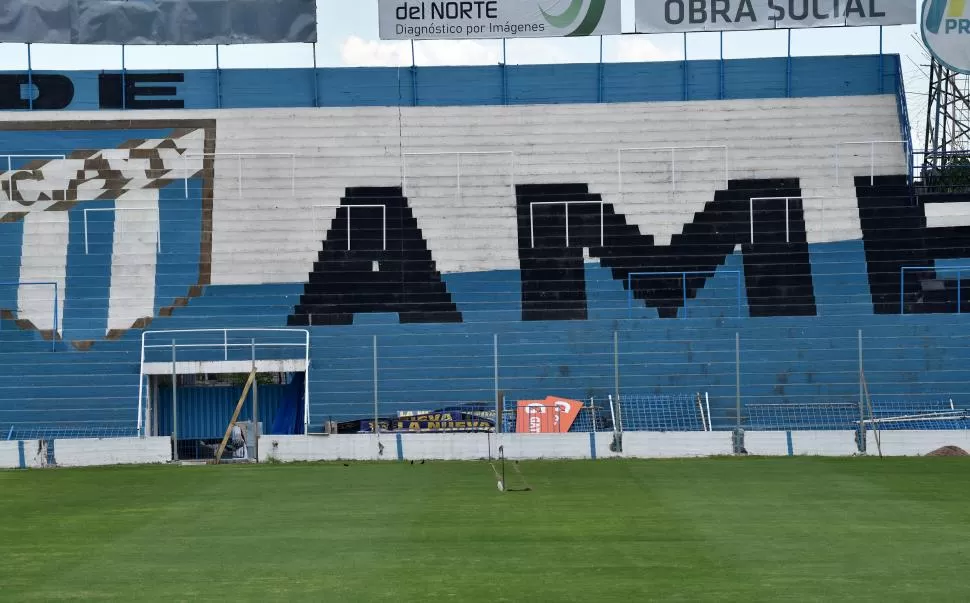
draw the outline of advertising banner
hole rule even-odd
[[[769,29],[787,29],[838,26],[891,26],[917,23],[912,0],[636,0],[636,33],[662,33],[716,31],[735,31]]]
[[[415,40],[595,36],[621,33],[621,0],[379,0],[380,39],[393,40],[411,39]]]
[[[922,8],[921,29],[924,43],[936,59],[951,70],[966,74],[970,73],[970,0],[925,0]]]
[[[543,400],[519,400],[517,406],[516,433],[567,433],[583,406],[583,402],[550,396]]]
[[[177,45],[200,44],[228,44],[317,42],[316,0],[140,0],[136,1],[98,0],[0,0],[0,42],[75,44]]]
[[[380,430],[385,433],[393,432],[406,433],[484,432],[493,431],[495,411],[492,411],[490,416],[483,412],[436,411],[422,414],[408,414],[394,418],[379,418],[379,424]],[[374,433],[374,419],[362,419],[338,424],[338,433]]]

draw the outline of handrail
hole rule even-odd
[[[404,152],[401,157],[402,185],[402,192],[407,193],[407,182],[408,178],[407,161],[407,157],[411,156],[418,157],[427,157],[456,155],[456,176],[457,190],[456,197],[461,198],[461,155],[491,156],[502,155],[509,155],[510,159],[510,191],[511,195],[515,196],[515,187],[516,151],[427,151],[415,152]]]
[[[715,275],[719,270],[711,270],[707,271],[671,271],[649,272],[632,272],[627,275],[627,281],[628,316],[632,318],[633,296],[633,276],[645,276],[649,277],[658,276],[679,276],[682,278],[683,304],[684,311],[683,318],[688,318],[687,291],[686,278],[690,275]],[[721,273],[736,275],[737,299],[737,317],[742,318],[742,312],[741,291],[742,293],[741,271],[737,270],[720,270]]]
[[[896,68],[896,87],[897,105],[901,126],[901,131],[902,137],[907,143],[908,152],[907,163],[909,178],[909,183],[912,187],[914,178],[914,151],[912,139],[912,130],[909,118],[908,103],[906,96],[905,84],[903,76],[901,59],[897,55]]]
[[[936,266],[904,266],[900,268],[900,314],[905,315],[905,275],[906,271],[929,271],[940,272],[955,271],[957,275],[957,297],[956,302],[957,310],[956,314],[961,314],[961,301],[962,287],[960,275],[965,272],[970,272],[970,266],[957,266],[940,268]]]
[[[7,282],[0,282],[0,286],[17,286],[19,290],[19,286],[52,286],[54,291],[52,319],[52,351],[56,351],[56,342],[59,331],[58,316],[59,297],[58,295],[59,287],[57,282],[34,281],[16,282],[11,281]]]
[[[352,205],[330,204],[320,204],[311,206],[311,214],[314,230],[316,233],[316,217],[315,208],[337,208],[338,212],[335,212],[334,220],[336,220],[340,208],[347,208],[347,250],[351,251],[351,208],[381,208],[382,214],[383,250],[387,251],[387,211],[386,204],[356,204]]]
[[[729,182],[729,147],[726,145],[701,145],[697,146],[648,147],[630,147],[617,149],[617,193],[622,195],[623,191],[622,164],[622,153],[630,152],[671,151],[671,186],[673,191],[676,191],[676,151],[684,150],[723,149],[725,162],[724,169],[724,183],[725,189]]]
[[[220,157],[237,157],[237,186],[240,200],[243,196],[242,157],[291,157],[291,197],[295,197],[296,154],[291,152],[193,152],[189,151],[182,155],[182,169],[186,199],[189,195],[188,181],[190,180],[189,169],[187,165],[187,159],[191,157],[200,157],[204,159],[207,157],[219,158]]]
[[[228,328],[226,329],[189,329],[146,331],[142,332],[141,341],[139,386],[137,414],[137,432],[140,437],[144,437],[144,425],[143,421],[145,380],[146,349],[162,349],[167,348],[173,350],[173,364],[175,360],[175,353],[178,348],[215,348],[222,347],[224,351],[224,361],[228,361],[228,349],[238,347],[255,349],[257,347],[290,347],[303,345],[304,349],[304,370],[306,374],[304,381],[304,434],[309,430],[309,408],[310,398],[309,394],[310,340],[310,331],[306,329],[276,328]],[[255,334],[260,333],[303,333],[304,343],[289,342],[255,343],[255,341],[245,344],[229,344],[229,333]],[[152,335],[167,336],[204,333],[224,335],[222,343],[192,344],[178,344],[173,337],[170,344],[154,345],[146,344],[146,339]]]
[[[749,243],[754,244],[754,220],[753,209],[755,201],[776,201],[785,200],[786,243],[790,243],[790,200],[824,200],[830,197],[816,196],[779,196],[777,197],[753,197],[749,199],[749,216],[750,236]],[[824,226],[824,201],[822,205],[823,221]]]
[[[569,206],[577,204],[598,204],[600,207],[600,246],[604,248],[605,244],[604,215],[606,202],[602,201],[539,201],[535,202],[530,202],[529,208],[530,214],[530,231],[531,247],[535,248],[534,219],[534,213],[533,209],[535,205],[565,205],[565,231],[566,247],[569,247]]]
[[[6,157],[7,161],[7,168],[6,172],[9,176],[7,180],[10,200],[13,200],[13,181],[14,169],[12,165],[13,163],[13,159],[57,159],[66,160],[66,154],[0,154],[0,157]]]
[[[836,143],[835,148],[835,161],[836,165],[835,182],[836,187],[840,185],[841,163],[841,147],[853,145],[870,145],[870,185],[874,185],[875,171],[875,145],[889,145],[902,144],[904,148],[904,155],[907,156],[911,155],[910,141],[904,140],[873,140],[869,141],[849,141]]]

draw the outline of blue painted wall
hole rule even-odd
[[[858,388],[856,330],[862,328],[869,337],[894,333],[922,343],[907,347],[876,344],[866,357],[874,396],[959,392],[970,379],[970,353],[947,351],[936,343],[952,334],[952,316],[877,317],[856,307],[842,312],[837,299],[848,290],[872,303],[864,280],[846,274],[864,275],[864,254],[858,242],[844,242],[839,250],[850,264],[840,276],[826,261],[833,250],[813,247],[813,265],[822,316],[814,318],[748,319],[742,290],[742,318],[725,315],[724,308],[736,308],[737,293],[730,281],[697,295],[688,320],[656,320],[644,307],[625,308],[623,288],[592,267],[587,270],[591,320],[581,322],[521,323],[518,272],[448,275],[445,279],[467,321],[460,325],[400,325],[386,317],[361,316],[352,327],[314,327],[310,382],[314,429],[327,419],[369,416],[374,403],[373,336],[378,335],[378,392],[383,413],[405,408],[428,409],[443,403],[490,400],[494,390],[493,334],[500,335],[500,386],[511,399],[557,394],[578,398],[607,395],[613,391],[612,336],[621,331],[621,385],[624,393],[710,391],[717,426],[724,427],[734,400],[734,333],[742,336],[742,395],[745,401],[821,401],[856,396]],[[868,56],[614,64],[396,68],[187,71],[174,96],[188,108],[410,106],[540,104],[869,95],[898,92],[898,56]],[[98,342],[92,352],[76,352],[58,343],[58,351],[2,321],[0,353],[10,353],[0,370],[0,429],[18,422],[45,424],[60,421],[132,424],[137,400],[139,333],[133,331],[117,342]],[[170,317],[156,319],[151,329],[284,326],[302,287],[295,285],[213,287]],[[26,152],[92,144],[91,131],[6,133],[7,147]],[[16,281],[19,271],[20,223],[0,224],[0,277]],[[163,305],[195,276],[174,270],[181,263],[197,266],[188,255],[158,264],[167,277],[156,282],[156,306]],[[98,72],[71,72],[75,93],[68,110],[99,110]],[[176,236],[196,255],[198,232],[170,233],[171,216],[162,215],[163,257]],[[106,148],[140,133],[119,130],[96,142]],[[196,217],[198,208],[187,201],[171,211]],[[0,288],[0,300],[15,305],[15,290]],[[69,299],[66,320],[78,315]],[[730,269],[743,268],[736,258],[729,258]]]
[[[895,93],[898,83],[899,55],[860,55],[850,56],[781,58],[601,64],[528,65],[449,67],[274,69],[193,70],[166,73],[184,73],[184,82],[158,85],[175,87],[174,96],[153,98],[183,100],[185,109],[278,107],[431,106],[620,102],[802,97]],[[67,110],[100,110],[98,71],[63,72],[73,83],[75,94]],[[133,75],[145,72],[129,71]]]

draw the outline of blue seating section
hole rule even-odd
[[[953,315],[878,316],[864,303],[839,313],[840,303],[825,303],[845,287],[865,296],[865,270],[859,241],[810,246],[822,317],[732,318],[725,309],[735,304],[732,271],[741,267],[738,255],[729,256],[723,268],[689,304],[689,318],[658,320],[637,300],[632,319],[622,287],[595,264],[586,265],[592,318],[586,321],[514,322],[520,307],[513,272],[452,275],[446,279],[461,312],[484,317],[499,311],[508,321],[467,321],[462,324],[401,325],[376,322],[349,326],[313,327],[310,385],[312,424],[368,416],[374,405],[374,340],[377,336],[378,394],[382,411],[494,400],[494,341],[498,334],[499,386],[508,399],[529,399],[551,395],[604,399],[614,391],[613,336],[617,332],[620,381],[623,394],[686,396],[708,392],[714,428],[726,429],[735,425],[735,333],[740,333],[741,395],[746,404],[777,403],[790,404],[853,401],[858,397],[858,330],[862,331],[865,372],[871,396],[904,399],[932,394],[966,400],[970,377],[970,346],[953,344]],[[59,341],[53,353],[50,343],[4,319],[0,323],[0,350],[12,354],[0,370],[0,434],[64,422],[79,430],[85,425],[125,427],[133,423],[137,391],[140,331],[132,331],[118,342],[100,341],[85,353]],[[168,317],[155,319],[150,329],[283,327],[302,291],[301,284],[212,286]],[[199,350],[184,359],[218,360],[221,350]],[[302,335],[293,333],[294,355]],[[233,353],[248,359],[249,349]]]
[[[801,404],[858,400],[859,329],[862,335],[865,374],[872,398],[915,399],[937,394],[965,404],[970,376],[970,348],[953,339],[953,315],[879,316],[859,305],[856,313],[823,312],[820,317],[724,318],[734,274],[725,273],[707,281],[727,294],[700,292],[690,305],[689,318],[651,319],[640,301],[631,320],[620,284],[599,276],[604,269],[588,264],[593,315],[589,321],[491,322],[477,321],[445,325],[355,324],[351,326],[312,327],[310,390],[312,424],[370,416],[374,403],[374,336],[377,340],[377,389],[381,412],[494,400],[494,342],[497,334],[499,387],[510,400],[558,395],[582,400],[605,399],[614,392],[614,336],[617,332],[620,385],[624,395],[666,395],[691,399],[698,391],[709,394],[714,429],[727,429],[735,426],[735,333],[740,335],[741,396],[745,404]],[[4,319],[0,324],[0,351],[14,352],[0,370],[0,434],[56,423],[122,427],[133,424],[137,397],[140,332],[132,331],[119,341],[101,341],[84,353],[60,341],[52,353],[50,343]],[[150,329],[283,327],[301,292],[301,284],[212,286],[168,317],[155,319]],[[490,314],[495,306],[514,319],[518,298],[507,273],[454,275],[448,279],[461,312]],[[841,286],[865,289],[858,241],[810,246],[822,302]],[[187,352],[186,360],[220,360],[222,350]],[[844,276],[827,283],[825,276],[835,262],[845,266]],[[736,269],[740,259],[730,255],[724,270]],[[297,354],[302,334],[293,333],[293,355]],[[232,353],[248,360],[249,349]],[[258,350],[259,358],[277,355]],[[168,360],[163,349],[156,361]]]

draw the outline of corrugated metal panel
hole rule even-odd
[[[230,387],[180,387],[177,392],[178,414],[178,436],[179,440],[219,438],[223,436],[242,391],[241,385]],[[266,433],[271,428],[285,390],[285,385],[262,385],[258,387],[259,405],[259,417]],[[158,421],[159,429],[158,435],[172,435],[172,390],[169,388],[159,389]],[[239,421],[247,421],[252,419],[253,397],[251,392],[240,413]]]

